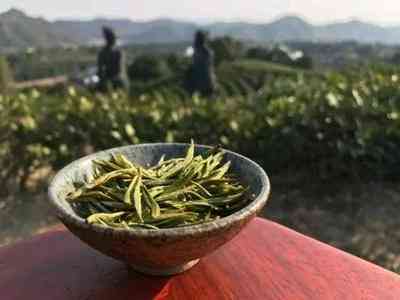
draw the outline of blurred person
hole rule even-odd
[[[207,42],[207,34],[202,31],[197,31],[195,34],[193,49],[192,64],[187,74],[186,83],[188,91],[192,94],[198,92],[201,96],[208,97],[212,96],[215,92],[216,88],[216,77],[214,69],[214,54],[212,50],[208,47]]]
[[[99,90],[106,91],[111,88],[112,89],[122,89],[127,88],[127,82],[125,74],[125,69],[123,55],[122,51],[116,47],[117,36],[111,27],[102,27],[103,35],[105,42],[105,46],[101,50],[98,55],[98,68],[99,86]]]

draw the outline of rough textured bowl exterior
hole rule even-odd
[[[229,216],[216,221],[198,225],[176,228],[155,230],[141,229],[114,229],[94,224],[88,224],[74,212],[65,199],[65,195],[73,189],[73,182],[80,181],[88,174],[92,173],[92,160],[102,158],[109,158],[111,153],[123,153],[131,160],[143,165],[154,165],[164,153],[167,158],[184,156],[189,144],[161,144],[146,144],[116,148],[89,155],[70,164],[60,171],[53,180],[49,188],[49,198],[55,208],[58,218],[78,237],[92,247],[105,254],[126,263],[135,269],[145,273],[156,275],[167,275],[184,271],[194,265],[198,259],[213,251],[234,237],[264,206],[269,196],[270,186],[268,178],[262,168],[252,161],[236,153],[226,151],[225,159],[232,161],[232,171],[237,174],[242,182],[250,187],[250,192],[255,195],[254,200],[241,210]],[[196,145],[196,155],[207,151],[209,147]]]

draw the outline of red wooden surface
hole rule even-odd
[[[394,300],[400,299],[400,277],[388,271],[274,223],[257,218],[235,239],[214,253],[205,258],[191,270],[183,274],[166,278],[147,277],[128,270],[124,265],[89,248],[62,227],[14,246],[0,248],[0,300],[34,299],[46,300],[125,299],[219,299],[267,299],[281,300],[322,299],[326,300],[365,299]]]

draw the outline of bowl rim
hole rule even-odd
[[[58,171],[51,181],[48,190],[48,196],[49,200],[62,222],[71,223],[83,229],[89,229],[100,234],[108,234],[120,236],[143,237],[158,237],[162,236],[175,237],[211,232],[248,218],[258,212],[265,204],[268,200],[270,193],[270,181],[268,176],[262,167],[252,160],[242,155],[223,148],[223,151],[244,161],[252,166],[260,174],[261,184],[261,189],[259,193],[250,203],[240,210],[230,215],[211,222],[183,227],[163,228],[156,230],[149,229],[113,228],[95,224],[89,224],[82,218],[75,214],[69,212],[58,202],[63,201],[57,194],[59,184],[65,180],[64,174],[87,161],[91,161],[100,155],[106,155],[127,149],[153,147],[173,146],[185,147],[189,146],[189,143],[145,143],[143,144],[131,145],[111,148],[106,150],[96,152],[73,161]],[[210,149],[213,147],[207,145],[195,144],[195,147]]]

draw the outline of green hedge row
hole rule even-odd
[[[167,95],[155,93],[132,97],[117,93],[107,95],[91,94],[71,88],[60,94],[41,94],[35,91],[0,97],[0,151],[1,179],[5,182],[18,180],[22,185],[35,169],[45,166],[50,166],[56,169],[77,158],[90,152],[122,145],[148,142],[173,141],[188,142],[192,137],[197,143],[210,144],[221,144],[225,147],[244,154],[256,160],[270,172],[305,170],[318,177],[328,179],[339,176],[386,177],[398,176],[400,172],[400,77],[395,70],[378,69],[370,70],[351,70],[338,74],[316,77],[305,74],[268,80],[258,93],[247,96],[224,96],[217,99],[186,98],[175,96],[173,91]]]

